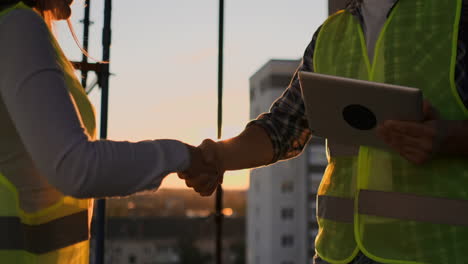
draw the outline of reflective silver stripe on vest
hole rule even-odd
[[[468,226],[468,200],[461,200],[442,198],[431,197],[391,192],[361,190],[359,196],[359,213],[363,214],[400,219],[434,223],[438,224],[461,225]]]
[[[36,254],[42,254],[72,245],[89,239],[88,224],[88,210],[70,215],[36,226],[23,224],[18,217],[0,217],[0,250],[24,250]]]
[[[329,196],[320,195],[317,197],[318,203],[318,217],[326,219],[331,220],[342,222],[351,223],[353,222],[353,217],[354,200],[351,198],[345,198]]]
[[[440,224],[459,225],[468,226],[468,200],[461,200],[423,196],[391,192],[364,190],[359,191],[359,202],[358,213],[363,214],[405,220],[425,222]],[[328,196],[318,196],[318,216],[321,218],[348,223],[353,221],[353,213],[354,203],[353,199]]]

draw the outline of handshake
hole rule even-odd
[[[187,170],[177,173],[179,177],[185,181],[187,186],[193,189],[202,196],[210,196],[223,181],[223,176],[225,171],[221,156],[221,145],[209,139],[205,139],[200,146],[196,147],[190,145],[186,145],[189,149],[191,160],[189,168]]]

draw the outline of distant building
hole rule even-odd
[[[186,189],[161,189],[156,192],[148,192],[121,198],[108,199],[106,211],[107,215],[105,253],[105,264],[215,264],[214,258],[215,254],[215,221],[212,215],[213,197],[202,197],[194,191]],[[223,259],[225,264],[232,264],[245,263],[245,221],[246,195],[245,191],[233,190],[224,190],[224,211],[225,219],[223,227]],[[92,239],[90,253],[94,253],[94,243]],[[91,264],[94,264],[94,256],[91,256]]]
[[[209,216],[213,210],[213,197],[203,197],[191,190],[187,189],[161,189],[156,192],[152,192],[142,193],[122,198],[109,199],[106,208],[106,213],[108,217],[115,217],[146,218],[169,217],[186,217],[190,218],[205,217]],[[232,190],[226,189],[223,193],[224,216],[229,217],[244,217],[246,204],[246,192],[242,190]]]
[[[314,253],[314,242],[317,231],[315,198],[317,189],[327,162],[323,140],[313,138],[305,149],[302,155],[294,159],[251,171],[247,202],[247,264],[294,264],[311,263]],[[280,96],[288,85],[300,61],[296,60],[270,60],[250,78],[250,118],[255,118],[260,114],[267,111],[274,100]]]
[[[215,254],[214,239],[214,226],[211,218],[196,218],[165,217],[161,218],[111,218],[107,219],[105,259],[105,264],[178,264],[182,263],[215,264],[214,258]],[[245,218],[226,218],[224,223],[223,244],[223,259],[225,264],[236,263],[244,259],[245,237]],[[91,257],[91,264],[95,258]],[[94,244],[92,240],[92,249]]]

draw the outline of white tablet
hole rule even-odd
[[[299,78],[308,122],[313,135],[320,136],[341,144],[352,145],[368,145],[376,147],[387,148],[384,142],[377,138],[375,128],[386,120],[396,120],[419,121],[423,119],[422,106],[422,92],[416,88],[366,81],[307,72],[299,72]]]

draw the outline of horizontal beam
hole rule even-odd
[[[98,73],[102,72],[103,68],[103,64],[101,63],[95,63],[81,62],[77,62],[71,61],[72,64],[76,70],[84,71],[89,72],[87,71],[92,71],[96,73]]]

